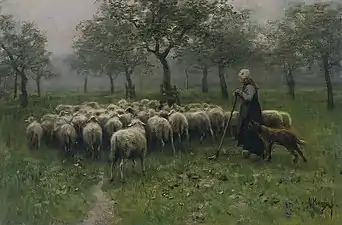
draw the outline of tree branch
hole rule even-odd
[[[13,56],[13,55],[7,48],[3,43],[1,43],[1,47],[6,53],[10,60],[12,67],[16,72],[21,73],[21,72],[18,68],[18,64],[17,66],[16,61]]]
[[[191,30],[192,26],[185,26],[182,30],[178,37],[173,41],[169,44],[169,45],[161,55],[163,58],[167,57],[167,56],[172,48],[175,47],[176,44],[181,41],[185,34],[190,30]]]

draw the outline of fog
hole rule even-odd
[[[74,32],[75,26],[82,20],[91,18],[97,7],[94,0],[15,0],[6,0],[3,4],[3,12],[7,12],[11,13],[21,20],[31,20],[36,22],[40,28],[46,31],[49,40],[48,49],[58,55],[69,53],[71,51],[72,39]],[[255,18],[260,21],[277,18],[283,14],[283,8],[290,0],[232,0],[232,4],[242,7],[247,7],[253,9]]]
[[[91,18],[97,7],[94,0],[7,0],[2,4],[3,8],[3,13],[10,13],[20,20],[31,20],[36,22],[40,29],[45,30],[48,38],[48,50],[54,53],[53,62],[57,68],[61,71],[61,77],[50,80],[43,81],[42,90],[49,91],[64,89],[73,90],[77,90],[82,89],[82,77],[77,76],[75,73],[69,70],[68,66],[63,63],[65,56],[71,53],[72,39],[75,30],[75,26],[82,20]],[[253,9],[253,17],[259,22],[280,18],[284,12],[284,7],[293,0],[237,0],[231,1],[235,6]],[[91,77],[89,81],[89,89],[108,89],[108,82],[106,77],[96,78]],[[173,81],[181,87],[184,86],[184,71],[180,66],[172,65]],[[143,88],[148,84],[158,84],[162,76],[151,77],[147,83],[145,78],[145,83],[135,76],[135,81],[138,87]],[[124,79],[120,76],[116,82],[116,88],[121,89],[124,83]],[[215,85],[218,83],[217,76],[213,74],[209,82]],[[199,85],[200,81],[196,75],[194,75],[192,85]],[[30,89],[34,91],[34,85],[30,84]],[[307,2],[314,2],[308,0]]]

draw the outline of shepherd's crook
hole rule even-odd
[[[220,150],[221,150],[223,143],[226,133],[227,130],[230,125],[232,118],[233,113],[235,110],[237,100],[237,96],[236,95],[234,101],[233,105],[229,119],[224,129],[224,131],[218,148],[215,155],[209,157],[209,159],[214,159],[218,158]]]

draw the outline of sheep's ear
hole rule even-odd
[[[147,125],[143,122],[140,123],[145,127]]]
[[[133,126],[133,124],[131,123],[126,126],[129,127]]]

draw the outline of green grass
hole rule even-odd
[[[302,224],[306,223],[317,224],[341,224],[342,186],[342,175],[338,174],[342,167],[341,158],[342,107],[341,100],[337,98],[336,109],[330,113],[326,110],[324,92],[313,90],[299,91],[296,101],[291,101],[285,94],[269,90],[261,93],[261,102],[264,109],[278,109],[289,111],[293,118],[293,130],[308,143],[304,150],[309,160],[307,165],[300,161],[297,166],[293,164],[291,156],[281,148],[276,150],[271,163],[243,159],[233,141],[227,138],[224,148],[226,153],[216,161],[208,161],[206,156],[212,154],[215,149],[209,142],[204,146],[194,145],[193,154],[179,153],[176,158],[169,154],[151,153],[147,160],[147,173],[144,177],[140,175],[139,164],[135,172],[127,165],[127,184],[105,184],[104,189],[116,202],[115,215],[121,218],[121,224],[179,225],[184,224]],[[77,103],[96,100],[102,103],[112,102],[123,96],[112,96],[102,93],[79,94],[75,93],[50,94],[41,98],[32,98],[29,109],[21,110],[13,104],[1,107],[0,132],[1,161],[0,166],[0,224],[21,224],[34,225],[59,223],[66,224],[75,224],[83,218],[94,200],[89,189],[98,182],[100,171],[110,172],[107,163],[96,163],[79,159],[64,161],[58,151],[44,148],[37,152],[31,152],[26,149],[23,120],[29,115],[40,115],[51,110],[56,105],[62,103]],[[223,101],[218,97],[220,93],[216,92],[205,95],[192,91],[182,94],[182,103],[207,101],[218,104],[230,109],[232,100]],[[321,215],[315,207],[311,207],[308,202],[309,197],[315,197],[319,200],[326,201],[330,199],[335,192],[335,205],[333,220],[329,218],[328,210]],[[154,98],[159,95],[152,93],[147,93],[140,97]],[[291,210],[290,216],[286,216],[286,204]]]

